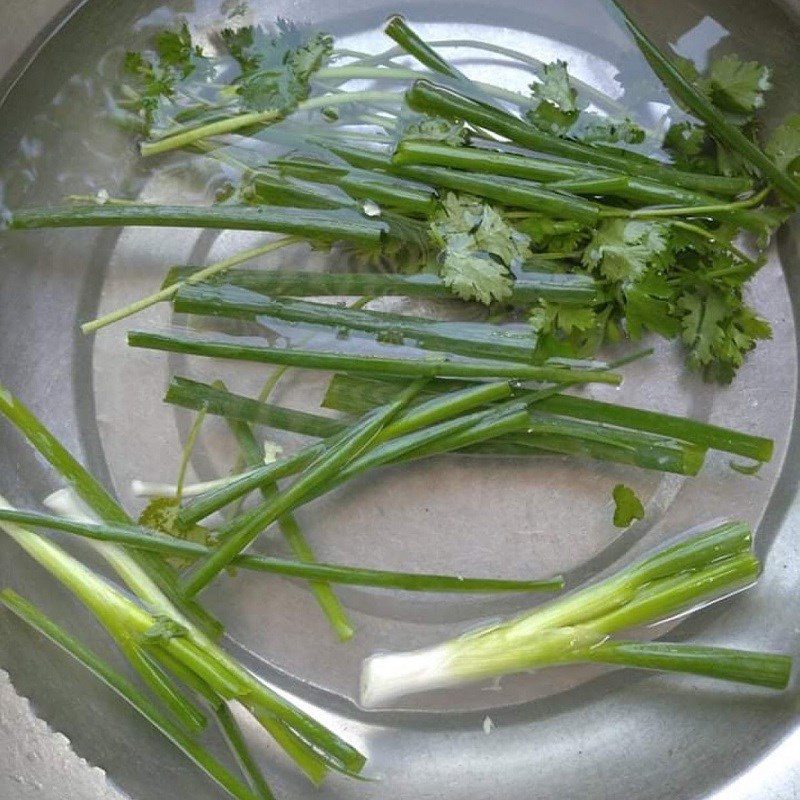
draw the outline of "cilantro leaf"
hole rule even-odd
[[[545,65],[541,82],[530,85],[533,96],[540,99],[538,106],[525,114],[528,120],[538,127],[559,134],[565,133],[578,119],[577,92],[570,84],[567,63],[561,60]]]
[[[612,281],[622,281],[635,279],[643,274],[648,266],[664,255],[667,249],[667,228],[660,223],[620,219],[607,220],[598,227],[586,248],[583,259],[585,265],[596,270],[604,277]]]
[[[758,340],[771,338],[771,329],[767,322],[760,318],[736,296],[727,296],[718,288],[702,288],[697,291],[684,293],[678,300],[677,307],[683,314],[681,321],[683,342],[690,348],[689,364],[701,371],[707,378],[729,383],[744,360],[745,354],[754,348]]]
[[[246,109],[256,111],[273,109],[282,113],[287,113],[308,96],[310,77],[326,63],[332,52],[333,40],[328,34],[316,33],[306,38],[300,30],[292,24],[279,19],[274,32],[250,26],[237,29],[226,29],[221,32],[221,38],[229,53],[239,65],[242,74],[236,79],[236,91]]]
[[[578,92],[570,85],[566,62],[560,60],[544,66],[542,82],[530,84],[533,94],[541,100],[547,102],[565,112],[573,112],[577,111],[576,101]]]
[[[149,502],[138,518],[138,523],[143,526],[167,535],[177,538],[209,545],[210,537],[208,529],[197,524],[187,531],[178,524],[177,515],[180,510],[180,503],[176,498],[166,497],[156,497]],[[167,559],[177,567],[183,567],[193,562],[179,557],[175,557]]]
[[[402,139],[406,139],[432,141],[453,146],[461,146],[469,144],[471,137],[471,131],[462,123],[455,123],[438,117],[425,117],[420,119],[415,119],[409,122],[402,131]]]
[[[766,152],[781,169],[796,177],[800,177],[800,114],[794,114],[786,119],[773,133],[766,146]]]
[[[629,118],[619,120],[599,117],[585,125],[580,137],[585,142],[615,144],[619,143],[632,144],[641,144],[645,139],[645,131]]]
[[[613,523],[616,527],[625,528],[629,527],[635,520],[640,520],[644,519],[645,513],[644,507],[641,501],[636,494],[633,489],[623,484],[617,484],[612,491],[612,496],[615,504],[615,508],[613,518]]]
[[[178,31],[163,31],[158,34],[155,40],[155,49],[161,64],[179,69],[183,78],[188,77],[196,68],[195,58],[203,58],[202,47],[194,45],[188,26],[184,23]]]
[[[541,299],[538,304],[532,308],[529,314],[529,322],[536,332],[542,334],[553,333],[559,330],[569,335],[575,332],[584,332],[593,330],[597,324],[597,316],[594,308],[583,306],[574,306]]]
[[[512,277],[509,270],[523,261],[529,253],[529,237],[515,229],[490,205],[472,197],[451,192],[446,194],[430,222],[430,238],[440,249],[440,274],[446,285],[463,300],[476,300],[485,304],[506,299],[511,295]]]
[[[165,615],[159,615],[155,617],[156,621],[144,632],[143,637],[146,642],[153,644],[166,641],[173,638],[184,638],[188,636],[189,630],[174,619]]]
[[[764,93],[771,88],[771,72],[769,68],[752,61],[744,62],[736,54],[727,54],[711,62],[707,74],[700,83],[712,101],[721,109],[734,113],[751,115],[764,105]]]
[[[464,300],[476,300],[487,305],[494,301],[503,301],[511,296],[512,281],[504,265],[486,253],[472,250],[465,241],[461,247],[456,244],[448,246],[444,252],[441,275],[446,285],[456,294]]]

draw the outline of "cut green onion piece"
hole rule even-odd
[[[272,296],[304,297],[369,295],[374,296],[404,296],[452,299],[453,293],[438,276],[425,273],[414,275],[367,273],[322,273],[305,271],[251,270],[228,270],[223,278],[224,283]],[[560,273],[525,272],[514,281],[508,302],[516,306],[527,307],[541,298],[567,304],[583,305],[598,302],[602,299],[601,289],[593,279],[585,275]],[[165,282],[168,286],[197,273],[198,267],[179,267],[170,271]]]
[[[264,800],[253,793],[210,754],[207,750],[181,731],[142,693],[124,677],[77,640],[68,634],[33,605],[8,588],[0,592],[0,601],[10,610],[70,655],[121,697],[205,772],[231,796],[240,800]]]
[[[280,349],[262,345],[210,340],[191,336],[140,331],[133,331],[128,334],[129,346],[171,352],[274,364],[281,364],[309,369],[340,370],[413,377],[507,378],[529,381],[541,381],[557,383],[596,382],[616,385],[621,382],[621,376],[613,372],[595,369],[573,369],[506,362],[465,362],[442,359],[415,360],[368,356],[361,356],[321,351]]]

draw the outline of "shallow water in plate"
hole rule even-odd
[[[731,388],[711,387],[684,372],[678,349],[658,341],[654,358],[626,367],[623,388],[593,387],[591,396],[689,415],[776,438],[776,457],[753,479],[730,471],[726,458],[712,453],[702,474],[691,481],[625,467],[554,457],[526,461],[448,457],[369,475],[300,511],[299,517],[321,560],[383,568],[522,578],[564,572],[572,586],[619,565],[701,521],[729,515],[759,524],[784,464],[797,383],[793,311],[775,245],[768,263],[753,285],[753,304],[774,324],[775,340],[760,346]],[[124,330],[185,323],[162,306],[89,339],[73,338],[74,322],[115,308],[154,290],[169,264],[212,262],[259,238],[249,234],[199,234],[195,231],[130,229],[121,232],[65,231],[0,237],[0,260],[13,265],[7,280],[18,296],[2,357],[13,387],[35,404],[108,480],[131,510],[142,507],[129,489],[131,478],[172,481],[192,415],[159,403],[168,379],[175,374],[206,380],[223,377],[232,390],[254,396],[269,373],[266,368],[127,350]],[[216,185],[216,177],[185,161],[172,168],[140,162],[129,137],[107,125],[102,117],[117,55],[184,13],[199,34],[219,26],[220,15],[212,3],[118,4],[98,1],[89,4],[51,44],[12,91],[0,132],[4,201],[10,206],[54,200],[65,194],[93,194],[100,190],[150,200],[207,200]],[[265,576],[241,575],[220,580],[203,596],[227,623],[232,645],[268,680],[344,718],[360,717],[354,702],[360,659],[375,651],[423,646],[497,616],[527,607],[538,598],[432,597],[351,588],[338,591],[358,630],[353,642],[337,643],[303,583]],[[627,103],[631,92],[641,116],[653,125],[667,110],[667,98],[597,2],[585,0],[569,11],[554,2],[521,12],[513,8],[448,10],[448,22],[424,22],[433,14],[407,12],[425,38],[476,38],[524,50],[541,59],[568,58],[573,75]],[[405,700],[398,707],[417,711],[486,711],[526,704],[520,715],[573,711],[581,695],[568,692],[596,675],[590,670],[572,669],[511,677],[496,687],[481,686]],[[376,25],[394,6],[378,3],[321,15],[303,3],[264,14],[314,19],[353,49],[380,50],[386,44]],[[691,14],[684,6],[669,32],[684,54],[703,60],[706,50],[725,38],[725,25],[747,32],[747,20]],[[193,477],[204,480],[226,474],[236,457],[223,420],[208,418],[192,461]],[[281,383],[276,402],[316,411],[328,376],[295,372]],[[647,519],[622,533],[611,525],[611,488],[621,481],[635,488],[646,504]],[[463,51],[453,54],[468,73],[513,89],[525,89],[526,75],[503,61],[479,60]],[[29,457],[21,454],[19,476],[8,490],[15,499],[35,502],[49,482]],[[776,108],[798,105],[784,79],[794,68],[787,46],[776,53]],[[264,267],[325,268],[322,257],[300,248],[262,262]],[[735,49],[757,58],[767,36],[735,37]],[[262,552],[284,553],[279,537],[270,533],[258,545]],[[403,728],[407,718],[378,714],[368,719]],[[380,346],[354,336],[346,346],[374,350]],[[304,340],[306,332],[284,326],[279,336]],[[379,735],[363,733],[378,753],[386,746]],[[299,438],[274,435],[289,450]],[[335,343],[318,332],[312,341],[323,346]],[[92,46],[73,47],[90,30]],[[450,716],[432,724],[455,725],[460,717]],[[32,325],[26,306],[46,323]],[[771,531],[763,531],[761,549],[766,553]],[[12,365],[12,351],[31,366]],[[558,705],[530,702],[551,696]],[[117,23],[107,23],[113,5]]]

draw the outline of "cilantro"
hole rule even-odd
[[[604,277],[612,281],[632,280],[642,275],[649,265],[660,259],[665,253],[667,249],[666,227],[660,223],[620,219],[614,219],[605,222],[596,230],[584,253],[584,264],[596,270]]]
[[[256,111],[272,109],[285,113],[291,111],[297,104],[308,96],[310,77],[326,63],[332,52],[333,40],[328,34],[316,33],[306,38],[298,28],[284,20],[278,20],[275,32],[249,26],[237,29],[226,29],[221,32],[222,41],[240,68],[241,74],[236,80],[236,91],[245,109]]]
[[[774,131],[766,146],[766,152],[779,168],[795,177],[800,177],[800,114],[794,114],[785,120],[783,124]]]
[[[164,615],[159,615],[155,617],[156,621],[144,632],[143,637],[146,642],[152,644],[166,641],[175,638],[183,638],[188,636],[189,632],[187,628],[172,618]]]
[[[663,147],[672,157],[674,164],[683,170],[713,173],[717,171],[717,163],[714,150],[714,145],[704,126],[687,121],[683,121],[674,124],[668,129],[663,142]]]
[[[408,123],[402,131],[402,138],[437,142],[453,146],[461,146],[469,144],[471,136],[470,130],[462,123],[454,123],[438,117],[427,117],[419,119],[415,119]]]
[[[528,254],[529,240],[527,236],[511,227],[493,207],[476,199],[450,192],[445,196],[430,225],[430,238],[440,249],[440,274],[446,285],[463,300],[475,300],[485,304],[506,299],[511,295],[512,278],[509,270],[523,261]]]
[[[558,61],[545,65],[541,82],[530,84],[531,91],[540,101],[536,108],[527,112],[526,117],[536,126],[554,133],[564,133],[574,124],[578,117],[579,113],[576,103],[577,93],[570,84],[566,61]]]
[[[619,143],[632,144],[639,144],[645,141],[645,131],[638,125],[628,118],[620,120],[599,117],[585,126],[581,134],[581,139],[587,142],[615,144]]]
[[[745,62],[733,54],[728,54],[712,61],[706,76],[700,80],[700,85],[718,108],[734,113],[751,115],[764,105],[764,93],[771,88],[771,74],[770,69],[753,61]]]
[[[623,528],[627,528],[632,524],[634,520],[640,520],[644,519],[645,513],[644,507],[641,501],[636,494],[633,489],[623,484],[617,484],[612,491],[612,496],[615,504],[615,508],[613,518],[613,523],[616,527]]]
[[[180,505],[177,499],[169,497],[158,497],[151,500],[139,516],[138,523],[143,526],[167,535],[208,545],[210,540],[209,532],[206,528],[196,525],[187,531],[178,524],[177,515],[180,510]],[[168,559],[177,567],[187,566],[191,561],[178,557]]]
[[[465,300],[476,300],[487,305],[494,301],[503,301],[511,296],[512,281],[504,265],[484,252],[475,252],[469,245],[467,236],[464,242],[447,247],[443,254],[442,267],[442,277],[446,285],[457,295]]]
[[[202,48],[198,45],[193,45],[192,38],[188,26],[184,23],[179,31],[164,31],[158,34],[155,40],[155,49],[161,64],[177,68],[185,79],[197,68],[194,58],[203,58]]]
[[[575,332],[584,332],[593,330],[597,324],[597,316],[595,310],[589,307],[568,305],[542,299],[529,313],[529,322],[536,332],[542,334],[553,333],[559,330],[569,335]]]
[[[571,252],[577,249],[587,238],[589,233],[580,223],[568,220],[556,220],[542,215],[532,214],[516,223],[516,228],[528,236],[532,245],[539,252]]]
[[[754,348],[758,340],[771,338],[770,325],[741,303],[741,299],[730,291],[727,293],[718,288],[701,288],[697,291],[684,293],[677,301],[677,308],[683,315],[681,319],[681,338],[690,350],[689,364],[699,370],[708,378],[724,383],[730,383],[736,371],[743,364],[745,354]]]

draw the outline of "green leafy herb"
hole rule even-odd
[[[431,222],[430,230],[433,241],[441,250],[440,274],[446,285],[463,300],[474,300],[486,304],[507,299],[511,297],[513,280],[510,269],[520,264],[528,252],[529,239],[526,235],[512,228],[492,206],[474,198],[452,193],[447,194]]]
[[[436,142],[453,146],[464,146],[470,144],[471,132],[463,123],[450,121],[440,118],[417,117],[406,125],[402,132],[402,140],[419,140]]]
[[[175,638],[189,636],[190,632],[186,627],[174,619],[164,615],[155,616],[155,621],[143,634],[143,639],[149,643],[162,642]]]
[[[742,61],[736,54],[727,54],[711,62],[707,75],[700,81],[700,85],[717,106],[732,113],[751,115],[764,105],[764,93],[771,88],[771,72],[769,68],[752,61]]]
[[[639,144],[644,141],[646,135],[644,129],[628,118],[619,120],[610,118],[598,118],[587,123],[581,132],[580,138],[584,141],[589,142],[615,144],[619,143],[630,144]]]
[[[625,528],[629,527],[634,520],[643,520],[645,513],[644,506],[632,488],[620,483],[615,486],[612,492],[612,496],[615,504],[615,508],[613,518],[613,523],[616,527]]]
[[[785,122],[774,131],[766,147],[766,151],[780,169],[795,177],[800,176],[800,114],[795,114],[787,118]]]
[[[544,66],[541,82],[531,84],[531,91],[540,101],[537,107],[527,113],[527,118],[540,128],[559,134],[568,130],[577,120],[579,113],[576,103],[577,91],[571,86],[566,62],[560,60]]]

